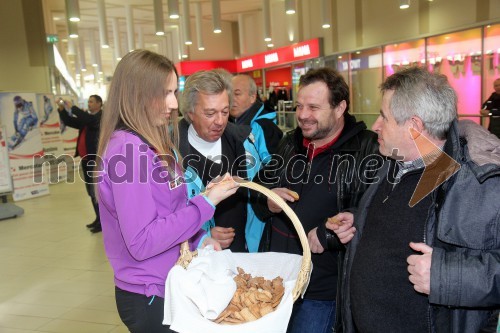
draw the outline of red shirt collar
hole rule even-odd
[[[325,151],[332,146],[337,142],[342,133],[342,130],[338,135],[334,137],[331,141],[320,147],[316,147],[314,143],[312,143],[310,139],[303,138],[303,145],[307,150],[307,156],[309,161],[310,161],[315,157],[321,153]]]

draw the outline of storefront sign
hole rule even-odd
[[[211,61],[184,61],[180,62],[175,65],[179,75],[188,76],[193,74],[201,70],[210,70],[214,69],[221,68],[225,69],[231,73],[236,73],[236,65],[234,60],[215,60]]]
[[[316,58],[322,56],[322,51],[320,45],[320,39],[318,38],[281,48],[268,52],[260,53],[256,55],[249,57],[237,59],[237,72],[247,72],[251,70],[259,69],[277,66],[294,62]]]

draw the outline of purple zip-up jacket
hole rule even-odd
[[[114,271],[115,283],[118,288],[128,291],[149,296],[154,295],[165,298],[165,281],[168,273],[179,257],[180,244],[189,238],[191,250],[195,248],[205,233],[200,227],[213,216],[214,207],[200,195],[194,197],[188,202],[186,188],[179,168],[176,164],[177,175],[174,180],[160,165],[154,151],[135,135],[124,131],[116,131],[112,136],[105,152],[98,182],[100,215],[102,225],[104,245],[107,256]]]

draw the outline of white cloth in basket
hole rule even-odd
[[[227,251],[216,252],[212,249],[203,249],[197,258],[194,258],[186,271],[184,278],[178,281],[180,290],[198,307],[203,317],[211,320],[216,319],[219,315],[228,305],[237,287],[233,278],[236,268],[233,261]]]
[[[285,333],[289,321],[293,305],[292,291],[301,266],[302,257],[298,255],[279,253],[233,253],[228,250],[209,253],[203,251],[193,260],[186,271],[181,266],[176,266],[169,272],[166,282],[165,309],[163,324],[169,325],[172,330],[181,333],[235,333]],[[237,325],[219,325],[206,318],[216,318],[229,303],[237,287],[231,277],[237,273],[236,267],[241,267],[253,276],[262,276],[267,279],[272,279],[279,275],[284,279],[285,293],[281,302],[275,311],[255,321]],[[191,290],[187,290],[198,277],[203,278],[200,272],[213,266],[218,272],[213,275],[220,279],[226,279],[228,270],[233,272],[230,278],[233,284],[227,283],[231,287],[224,286],[218,281],[212,284],[205,275],[206,280]],[[194,277],[189,277],[192,273]]]

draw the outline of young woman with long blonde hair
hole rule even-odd
[[[116,300],[118,311],[122,320],[131,332],[171,332],[168,326],[162,326],[166,276],[178,258],[180,244],[188,239],[192,249],[212,243],[219,250],[221,245],[205,235],[200,226],[213,216],[215,205],[235,192],[238,185],[233,181],[220,182],[211,186],[209,191],[188,200],[181,167],[177,162],[180,156],[176,148],[177,136],[177,73],[173,63],[164,56],[145,50],[136,50],[127,54],[118,64],[111,83],[106,110],[102,118],[98,150],[99,161],[97,170],[100,177],[98,183],[99,203],[105,250],[114,271],[116,290]]]

